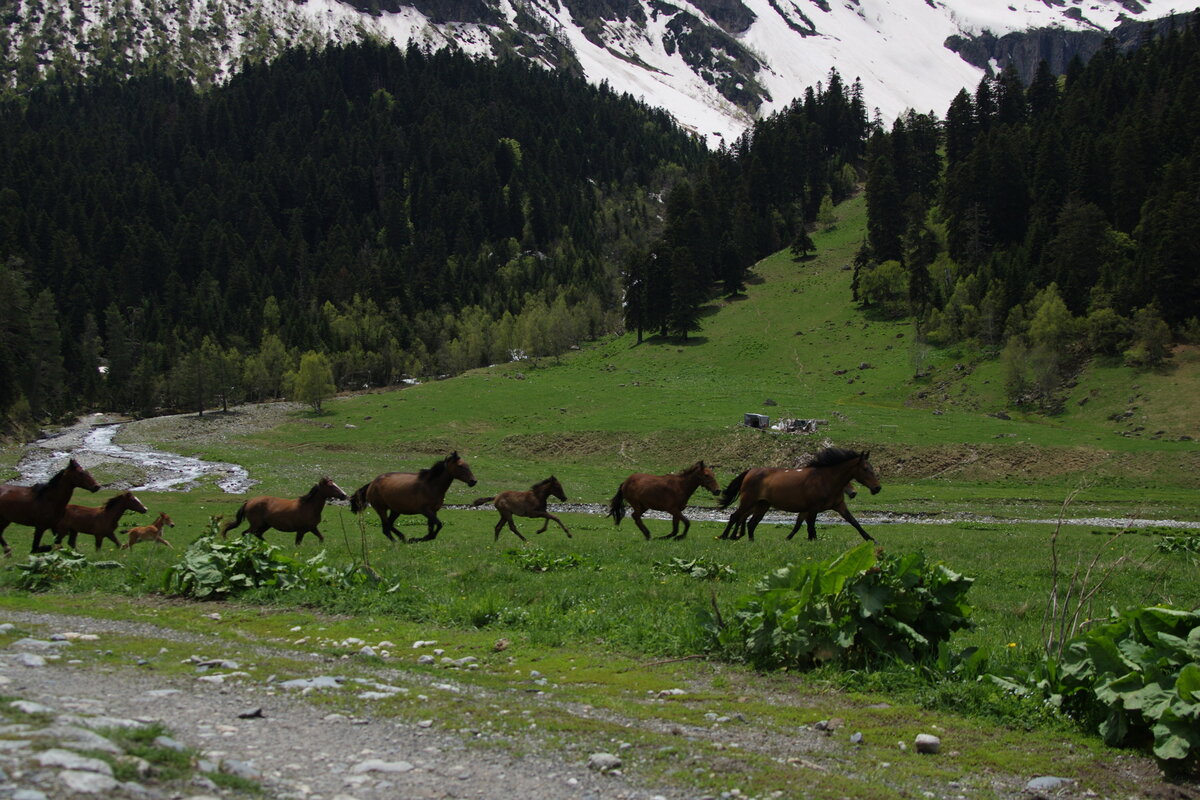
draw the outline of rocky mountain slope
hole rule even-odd
[[[976,84],[986,68],[1002,67],[1010,58],[1028,66],[1044,56],[1063,63],[1076,53],[1088,56],[1107,32],[1121,25],[1194,10],[1200,3],[1159,0],[788,0],[339,0],[16,0],[4,9],[0,43],[0,62],[7,86],[20,86],[41,71],[95,69],[99,63],[126,69],[143,60],[174,66],[201,83],[221,79],[243,62],[269,58],[288,46],[375,37],[426,48],[455,47],[486,58],[515,56],[588,77],[670,110],[681,123],[715,143],[735,138],[756,117],[782,108],[836,68],[848,85],[859,79],[867,104],[887,120],[908,108],[942,113],[958,89]]]

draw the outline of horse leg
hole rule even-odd
[[[747,537],[750,541],[754,541],[754,532],[757,526],[761,521],[770,507],[764,504],[756,506],[754,512],[749,519],[747,526]]]
[[[874,542],[877,541],[865,531],[848,509],[843,502],[837,509],[838,513],[858,531],[864,540]]]
[[[99,550],[102,542],[105,538],[113,542],[115,548],[119,549],[121,545],[119,541],[116,537],[114,531],[109,531],[102,537],[97,537],[97,550]]]
[[[42,546],[41,541],[46,529],[44,528],[36,528],[35,531],[31,550],[31,554],[43,553],[48,552],[53,548],[49,545]]]
[[[808,532],[808,539],[814,541],[816,540],[815,520],[817,516],[817,512],[811,512],[806,519]]]
[[[804,517],[802,513],[797,515],[794,525],[788,534],[784,539],[790,540],[799,530],[803,523]]]
[[[406,543],[408,540],[400,530],[395,525],[395,520],[399,517],[399,512],[392,511],[388,510],[379,512],[383,532],[390,542],[397,539],[402,543]]]
[[[7,527],[9,523],[7,520],[0,520],[0,545],[3,549],[4,555],[7,558],[12,556],[12,549],[3,537],[3,532]]]
[[[734,529],[739,516],[739,509],[735,509],[732,513],[723,531],[716,539],[721,540],[731,540]]]
[[[414,541],[430,541],[435,539],[443,525],[434,512],[427,515],[427,524],[428,532],[426,536]]]
[[[494,542],[498,541],[499,536],[505,525],[506,520],[502,514],[500,520],[496,524],[494,530]]]
[[[546,523],[543,526],[543,531],[547,529],[550,520],[554,521],[561,527],[568,538],[572,538],[569,530],[556,515],[548,512],[544,512],[547,519]]]
[[[690,520],[681,514],[680,513],[679,518],[683,523],[683,531],[674,538],[677,540],[681,540],[687,537],[690,527]]]
[[[527,543],[528,541],[519,531],[516,526],[511,515],[509,515],[507,521],[508,526],[511,531],[522,541]]]
[[[673,539],[677,537],[679,521],[679,516],[672,512],[672,527],[669,533],[656,538],[661,539]]]
[[[652,538],[650,532],[642,521],[642,517],[643,509],[632,512],[631,517],[644,536],[645,540],[649,540]]]

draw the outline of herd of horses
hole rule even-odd
[[[833,447],[820,451],[808,464],[797,468],[751,468],[740,473],[722,491],[711,468],[700,461],[677,473],[662,475],[635,473],[625,479],[610,502],[608,513],[619,527],[628,504],[631,518],[647,541],[653,537],[641,518],[648,509],[671,514],[672,531],[658,539],[685,539],[691,523],[683,513],[691,496],[700,486],[720,497],[720,509],[737,503],[719,540],[753,539],[756,527],[771,508],[798,515],[787,539],[791,539],[806,521],[809,539],[816,539],[815,517],[824,510],[835,510],[867,540],[874,541],[848,510],[845,498],[854,496],[854,481],[877,493],[882,488],[868,453]],[[246,501],[220,530],[222,537],[245,522],[248,532],[261,538],[268,529],[294,534],[297,546],[308,532],[325,541],[318,527],[327,500],[348,500],[354,514],[373,508],[389,541],[430,541],[444,527],[437,514],[454,479],[474,487],[477,482],[466,461],[455,452],[419,472],[384,472],[349,496],[334,482],[325,476],[299,499],[259,496]],[[119,544],[115,534],[124,511],[147,512],[146,507],[129,491],[120,492],[97,509],[69,503],[75,488],[96,492],[101,485],[72,458],[69,465],[44,482],[32,486],[0,485],[0,543],[6,557],[13,554],[3,534],[10,523],[34,528],[32,553],[47,552],[52,546],[41,544],[44,533],[53,532],[56,546],[65,538],[73,549],[80,532],[95,536],[97,551],[106,539]],[[493,533],[497,541],[505,525],[523,541],[527,541],[513,522],[513,516],[544,519],[540,534],[555,521],[570,539],[568,526],[546,508],[550,497],[567,500],[562,484],[553,475],[524,491],[507,491],[474,500],[475,507],[490,502],[501,515]],[[171,546],[162,535],[162,527],[175,525],[168,515],[162,512],[154,524],[126,529],[126,549],[143,540]],[[409,515],[425,516],[428,532],[421,538],[408,539],[396,525],[397,518]]]

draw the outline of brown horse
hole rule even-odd
[[[78,533],[83,533],[95,536],[95,550],[99,551],[105,538],[111,540],[116,548],[121,546],[115,535],[122,514],[127,510],[145,514],[148,509],[129,491],[124,491],[108,500],[102,507],[97,508],[68,504],[60,521],[55,530],[55,545],[60,544],[63,538],[68,538],[68,547],[75,548]]]
[[[528,491],[504,491],[492,497],[479,497],[472,503],[475,507],[492,501],[501,516],[494,529],[494,541],[498,540],[502,528],[507,524],[510,530],[523,541],[528,541],[518,530],[513,521],[514,515],[530,518],[542,518],[546,521],[537,533],[541,534],[547,530],[550,521],[556,522],[564,531],[567,537],[571,538],[571,533],[558,517],[547,510],[547,498],[552,495],[562,501],[566,501],[565,491],[556,477],[552,476],[533,485]]]
[[[736,496],[739,503],[719,539],[740,538],[743,530],[751,541],[755,528],[770,507],[798,513],[796,523],[786,538],[791,539],[799,529],[802,521],[807,522],[809,539],[816,539],[815,518],[823,510],[835,510],[860,533],[865,540],[874,541],[849,511],[845,503],[844,493],[850,481],[854,480],[866,486],[875,494],[882,489],[868,454],[837,448],[827,448],[819,453],[810,464],[799,469],[758,468],[745,471],[731,482],[722,496],[721,507],[728,507]]]
[[[288,499],[270,496],[258,496],[247,501],[239,508],[233,521],[224,524],[220,532],[223,539],[230,530],[247,520],[250,525],[244,533],[251,533],[265,540],[263,535],[266,530],[273,528],[282,532],[296,533],[295,543],[298,547],[306,533],[312,533],[323,543],[323,536],[318,528],[327,499],[346,500],[347,496],[341,488],[328,477],[322,477],[305,495],[297,499]]]
[[[393,472],[381,474],[355,492],[350,501],[351,512],[358,514],[369,505],[379,514],[383,533],[390,540],[397,538],[402,542],[410,542],[394,524],[400,514],[412,515],[419,514],[426,517],[428,532],[426,536],[412,541],[428,541],[434,539],[443,526],[436,513],[442,507],[445,495],[452,481],[456,478],[473,487],[477,482],[468,465],[456,452],[452,452],[448,457],[417,473]]]
[[[122,545],[122,549],[131,549],[134,544],[143,541],[153,541],[172,549],[175,549],[162,535],[163,526],[175,527],[175,522],[164,512],[160,512],[153,524],[131,528],[124,532],[128,534],[128,540],[126,544]]]
[[[641,519],[646,510],[652,509],[668,512],[672,517],[672,531],[659,539],[685,539],[691,523],[682,513],[689,499],[699,486],[703,486],[715,495],[721,491],[712,471],[702,460],[682,471],[662,476],[640,473],[629,475],[612,498],[607,516],[612,516],[618,527],[624,516],[624,503],[628,502],[632,512],[630,516],[648,541],[652,536]],[[677,532],[681,520],[684,525],[682,533]]]
[[[45,482],[29,487],[6,484],[0,486],[0,543],[6,557],[10,557],[13,552],[3,536],[4,531],[10,523],[28,526],[34,529],[32,553],[45,552],[51,548],[40,544],[44,531],[56,529],[75,488],[81,488],[94,492],[100,488],[94,478],[72,458],[68,465]]]

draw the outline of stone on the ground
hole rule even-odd
[[[113,773],[110,765],[102,760],[83,756],[68,750],[53,748],[39,753],[37,760],[40,765],[50,767],[59,767],[66,770],[91,772],[103,774],[111,777]]]
[[[588,761],[588,767],[593,770],[601,772],[607,772],[619,768],[622,764],[622,760],[617,756],[609,753],[599,752],[590,755]]]
[[[939,737],[929,734],[918,734],[915,740],[915,747],[917,752],[923,754],[936,754],[940,752],[941,742]]]
[[[414,767],[411,763],[403,760],[391,762],[375,758],[365,760],[350,768],[349,772],[356,775],[370,772],[391,773],[403,773],[411,771]]]
[[[1053,776],[1040,776],[1032,779],[1027,783],[1025,789],[1028,791],[1051,791],[1075,782],[1074,779],[1065,778]]]

